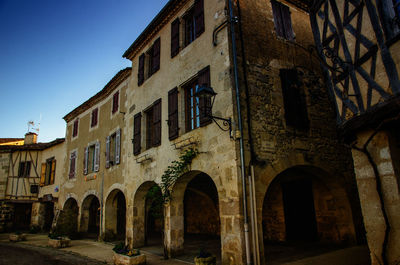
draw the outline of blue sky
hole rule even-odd
[[[130,61],[121,57],[123,53],[167,2],[167,0],[10,0],[0,0],[0,134],[0,138],[23,138],[28,129],[28,121],[33,120],[37,125],[40,121],[39,142],[46,142],[65,136],[65,121],[61,118],[99,91],[118,71],[130,65]]]

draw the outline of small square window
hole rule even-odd
[[[18,173],[18,177],[29,177],[30,175],[31,162],[30,161],[26,161],[24,162],[20,162],[19,167]]]

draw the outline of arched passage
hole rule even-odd
[[[335,249],[340,245],[347,244],[355,242],[355,234],[350,205],[347,199],[345,189],[340,182],[321,169],[309,166],[296,166],[285,170],[276,176],[269,186],[262,205],[262,222],[265,257],[267,261],[276,261],[282,258],[288,258],[288,254],[281,256],[277,255],[278,252],[304,257],[311,256]],[[290,251],[286,249],[286,247],[290,247]]]
[[[120,240],[124,240],[126,232],[126,200],[124,195],[122,191],[116,189],[111,192],[108,196],[106,200],[105,211],[105,241]]]
[[[57,222],[56,229],[58,233],[72,237],[77,233],[78,229],[78,221],[79,209],[77,201],[73,198],[69,198],[64,204],[63,210],[61,211]]]
[[[97,238],[99,234],[100,226],[100,203],[98,198],[94,195],[88,195],[84,200],[82,204],[81,210],[81,214],[80,231],[87,234],[85,236]]]
[[[162,240],[163,210],[163,203],[161,189],[154,181],[148,181],[139,186],[135,194],[133,204],[133,243],[134,247],[153,246],[162,246]]]
[[[203,172],[195,171],[191,171],[179,178],[172,191],[172,197],[169,208],[170,222],[167,233],[169,241],[167,246],[171,256],[177,256],[184,252],[186,257],[193,258],[198,252],[199,248],[203,248],[215,255],[220,259],[221,250],[220,229],[219,200],[218,192],[215,184],[211,177]]]

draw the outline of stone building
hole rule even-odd
[[[399,82],[400,59],[400,6],[398,0],[370,1],[292,1],[309,12],[317,51],[321,59],[331,98],[335,105],[337,122],[341,136],[351,148],[365,229],[372,264],[398,264],[400,260],[400,239],[399,234],[400,224],[399,211],[400,207],[399,192],[398,131],[400,80]]]
[[[330,245],[354,245],[363,242],[364,233],[358,194],[350,151],[338,138],[334,106],[324,83],[318,59],[307,48],[314,43],[307,6],[295,1],[240,0],[233,5],[232,1],[192,0],[170,0],[122,56],[132,61],[132,67],[122,70],[98,93],[64,117],[67,123],[64,180],[59,197],[59,207],[64,215],[72,216],[77,230],[89,234],[95,234],[106,240],[125,239],[127,244],[138,248],[153,244],[164,245],[170,257],[189,251],[190,243],[197,242],[198,246],[205,237],[222,264],[264,264],[274,259],[267,250],[275,245],[293,242],[310,242],[311,249],[320,242]],[[195,149],[197,154],[191,162],[188,170],[169,187],[170,198],[164,206],[161,221],[150,214],[154,205],[147,195],[156,187],[165,187],[166,170]],[[212,98],[199,95],[207,90]],[[159,236],[164,224],[164,238]]]
[[[61,177],[63,173],[64,145],[64,139],[57,139],[48,143],[37,143],[37,134],[33,133],[27,133],[22,143],[16,145],[14,141],[7,145],[0,145],[1,167],[0,176],[2,180],[1,206],[0,207],[1,215],[0,224],[2,230],[26,230],[33,226],[37,226],[39,229],[48,231],[51,227],[57,201]],[[56,167],[56,161],[59,161],[58,167]]]

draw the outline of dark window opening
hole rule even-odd
[[[73,137],[76,137],[78,134],[78,127],[79,121],[77,118],[74,122],[73,127]]]
[[[113,113],[117,112],[119,107],[119,91],[117,91],[113,96],[112,112]]]
[[[139,57],[138,78],[138,86],[140,86],[145,80],[149,78],[160,69],[160,38],[157,38],[151,48],[145,53],[141,54]]]
[[[178,18],[174,20],[171,25],[171,59],[179,53],[180,43],[179,33],[180,27],[180,22],[179,18]]]
[[[280,74],[282,89],[284,103],[285,115],[286,124],[295,128],[305,130],[309,128],[309,123],[306,102],[304,92],[296,70],[294,69],[280,69]]]
[[[97,125],[98,121],[98,108],[97,108],[92,111],[91,120],[91,127],[93,127]]]
[[[18,177],[29,177],[30,175],[31,163],[30,161],[26,161],[24,162],[20,162],[19,167],[18,173]]]

